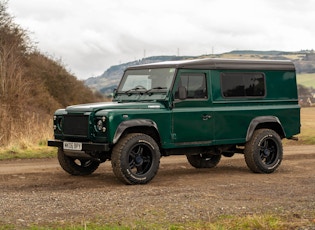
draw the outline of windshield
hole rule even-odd
[[[126,71],[118,88],[118,93],[130,93],[145,92],[164,91],[162,92],[168,91],[171,86],[175,72],[175,68],[159,68],[155,69],[148,69],[128,70]]]

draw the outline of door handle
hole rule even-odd
[[[211,118],[211,115],[207,114],[203,114],[202,117],[203,120],[207,120]]]

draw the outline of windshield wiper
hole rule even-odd
[[[130,94],[131,91],[137,91],[141,89],[142,90],[146,90],[146,88],[142,86],[137,86],[124,92],[126,94]]]
[[[144,92],[144,94],[148,93],[152,93],[153,90],[156,90],[167,89],[167,87],[163,87],[159,86],[158,87],[154,87]]]

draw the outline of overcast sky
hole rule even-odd
[[[172,0],[9,0],[8,6],[10,14],[15,17],[15,22],[30,32],[31,37],[41,51],[63,61],[66,67],[80,79],[101,75],[110,66],[151,56],[164,55],[196,55],[227,52],[237,49],[298,51],[302,49],[315,49],[315,0]]]

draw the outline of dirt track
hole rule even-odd
[[[235,156],[231,158],[223,158],[217,167],[212,169],[196,169],[190,166],[184,156],[173,156],[162,158],[158,174],[148,185],[128,186],[122,184],[115,179],[109,161],[101,165],[94,174],[84,177],[76,177],[66,174],[60,167],[56,159],[28,160],[0,161],[0,225],[9,224],[22,227],[33,224],[60,223],[68,222],[79,223],[89,221],[107,223],[130,223],[136,221],[173,223],[187,221],[213,221],[217,216],[234,214],[239,215],[273,213],[300,220],[308,226],[312,225],[311,229],[315,228],[314,222],[315,216],[315,146],[286,146],[284,150],[284,159],[279,169],[274,174],[255,174],[250,172],[246,165],[242,155]]]

